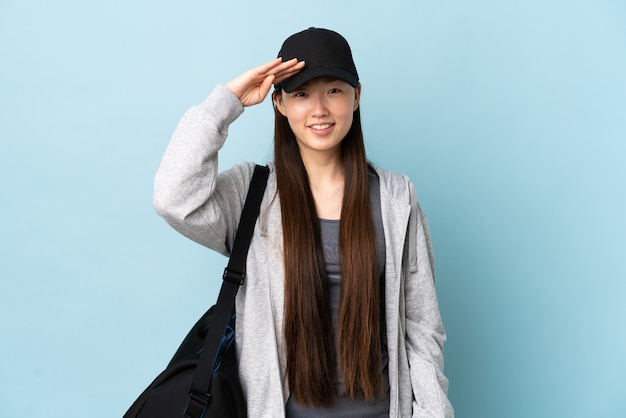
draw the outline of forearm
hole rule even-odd
[[[226,210],[230,211],[229,205],[238,205],[237,195],[243,196],[246,190],[238,191],[239,185],[230,175],[218,176],[218,152],[226,141],[229,125],[244,111],[241,102],[229,90],[222,86],[217,86],[213,92],[200,104],[189,109],[179,123],[167,148],[155,177],[153,203],[155,209],[167,222],[184,235],[202,244],[224,253],[226,248],[215,248],[219,241],[225,242],[227,231],[215,229],[216,219]]]

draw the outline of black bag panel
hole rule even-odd
[[[230,411],[221,417],[238,417],[240,418],[247,417],[247,409],[245,399],[239,377],[234,344],[231,345],[233,346],[222,355],[220,367],[214,374],[211,384],[210,391],[213,397],[212,403],[219,402],[223,405],[217,410]]]
[[[160,375],[155,380],[137,401],[141,403],[135,407],[134,404],[123,418],[155,418],[160,417],[183,418],[189,395],[189,390],[197,365],[197,361],[189,360],[167,369]]]
[[[180,362],[162,372],[140,396],[124,416],[124,418],[184,418],[192,380],[197,366],[197,358]],[[211,400],[207,409],[209,412],[203,416],[209,418],[238,417],[242,418],[247,417],[245,398],[240,385],[237,369],[234,344],[230,344],[221,357],[219,367],[214,373],[210,386]],[[219,411],[214,415],[209,411]]]
[[[192,382],[207,332],[209,328],[214,310],[214,305],[199,319],[189,332],[166,368],[148,387],[138,398],[122,418],[183,418]],[[219,417],[247,417],[246,402],[240,383],[236,358],[235,335],[235,316],[233,315],[220,346],[210,387],[212,399],[207,409],[211,411],[219,411]],[[208,418],[218,417],[209,413],[203,417]]]
[[[175,387],[176,395],[171,396],[179,396],[181,400],[188,398],[189,389],[197,364],[197,360],[189,360],[169,367],[155,378],[153,382],[146,388],[129,409],[123,417],[124,418],[153,417],[160,416],[153,411],[158,407],[164,408],[169,412],[171,417],[184,416],[184,405],[182,410],[177,412],[177,406],[172,406],[173,411],[169,410],[170,408],[160,404],[171,401],[167,394],[161,403],[155,393],[155,389],[161,388],[169,386],[166,382],[174,381],[179,385]],[[149,406],[156,402],[156,408]],[[168,416],[164,410],[162,417]],[[180,397],[180,392],[184,392],[184,396]],[[187,381],[183,380],[187,377]]]

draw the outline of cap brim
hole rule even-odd
[[[358,85],[358,78],[353,73],[341,68],[305,68],[302,71],[278,84],[285,92],[290,93],[307,82],[318,77],[332,77],[341,79],[356,88]]]

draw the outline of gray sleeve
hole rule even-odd
[[[435,266],[430,233],[426,218],[418,203],[413,185],[409,182],[411,201],[411,216],[408,235],[410,258],[407,278],[405,282],[406,322],[406,342],[414,397],[413,416],[431,416],[428,411],[435,412],[437,417],[453,418],[454,412],[447,397],[448,381],[443,372],[443,351],[446,335],[439,310],[434,280]]]
[[[218,174],[218,153],[227,138],[229,125],[243,113],[243,106],[237,97],[224,86],[217,86],[209,96],[200,104],[189,109],[179,123],[165,152],[155,177],[154,186],[153,205],[156,211],[175,229],[186,237],[226,255],[229,253],[246,192],[254,167],[252,163],[241,164]]]

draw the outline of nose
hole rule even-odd
[[[312,116],[317,117],[322,117],[328,115],[328,108],[325,95],[319,92],[315,92],[317,93],[311,95],[311,112]]]

